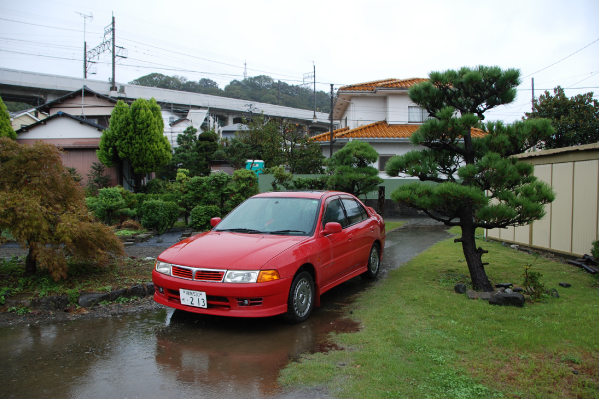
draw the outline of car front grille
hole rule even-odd
[[[174,277],[182,278],[191,280],[213,282],[222,282],[223,278],[224,278],[225,270],[196,268],[173,265],[171,269],[171,275]]]

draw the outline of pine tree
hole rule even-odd
[[[488,251],[476,247],[475,228],[497,228],[525,225],[544,216],[544,205],[553,201],[554,195],[550,187],[533,176],[533,166],[510,156],[527,151],[554,133],[547,119],[539,119],[517,122],[512,125],[495,122],[482,124],[486,110],[514,101],[516,94],[516,88],[520,82],[519,70],[480,66],[476,68],[463,68],[458,71],[432,72],[429,81],[413,86],[408,93],[411,100],[427,110],[433,118],[424,123],[411,137],[411,143],[425,148],[391,158],[385,169],[390,176],[398,176],[400,172],[416,177],[425,182],[434,182],[439,184],[414,183],[401,186],[392,193],[392,199],[425,212],[428,216],[449,226],[461,226],[462,236],[454,241],[461,242],[474,289],[486,291],[494,290],[485,272],[482,255]],[[487,135],[476,139],[472,133],[475,128],[482,128]]]
[[[328,181],[329,188],[336,190],[350,193],[357,196],[373,191],[383,181],[378,175],[378,170],[370,165],[377,161],[379,155],[370,144],[357,140],[348,143],[340,150],[333,154],[328,163],[329,169],[331,175]]]

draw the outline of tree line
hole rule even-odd
[[[310,110],[314,109],[314,92],[312,88],[307,88],[297,85],[291,85],[264,75],[246,78],[242,80],[233,80],[222,89],[219,87],[218,83],[210,79],[204,78],[197,81],[192,81],[182,76],[168,76],[158,73],[151,73],[129,82],[129,84],[198,93],[232,98]],[[330,94],[323,91],[316,91],[316,111],[330,113]]]

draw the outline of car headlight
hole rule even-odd
[[[165,262],[157,261],[155,267],[157,272],[169,275],[171,275],[171,264]]]
[[[226,273],[223,282],[228,283],[256,283],[259,271],[239,271],[231,270]]]

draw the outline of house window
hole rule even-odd
[[[386,164],[393,155],[380,155],[379,158],[379,171],[385,171],[385,168]]]
[[[408,109],[409,113],[408,118],[408,122],[413,123],[411,122],[420,123],[424,122],[430,118],[428,112],[424,109],[420,107],[416,106],[409,106]]]

